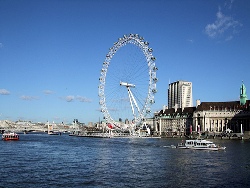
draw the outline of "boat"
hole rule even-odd
[[[61,133],[59,132],[55,132],[51,131],[47,133],[50,135],[61,135]]]
[[[225,150],[226,148],[227,147],[222,147],[218,145],[217,145],[211,141],[206,140],[202,139],[197,139],[193,140],[186,140],[184,144],[183,142],[177,145],[177,148],[183,149],[187,149],[202,150],[214,150],[212,151]]]
[[[48,123],[47,127],[48,125],[48,134],[51,135],[61,135],[61,132],[55,132],[53,126],[54,128],[55,123],[53,121],[53,124],[50,124],[48,120],[47,124]]]
[[[19,140],[19,135],[17,133],[13,132],[7,132],[2,135],[2,140],[6,141],[15,140],[13,141]]]
[[[190,149],[184,144],[186,143],[181,142],[183,143],[179,143],[176,147],[176,148],[185,149]]]

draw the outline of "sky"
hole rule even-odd
[[[150,47],[154,49],[153,54],[156,58],[157,74],[158,79],[155,103],[151,108],[152,111],[162,110],[163,105],[167,105],[167,92],[169,82],[174,82],[178,80],[185,80],[193,83],[193,104],[199,98],[201,102],[232,101],[239,100],[240,87],[243,81],[247,89],[247,94],[250,99],[250,0],[211,0],[207,1],[193,0],[67,0],[0,0],[0,120],[29,120],[35,122],[43,122],[50,121],[70,123],[75,119],[86,124],[90,122],[97,122],[103,117],[100,110],[98,91],[100,72],[107,53],[116,41],[125,34],[134,33],[144,37],[149,43]]]

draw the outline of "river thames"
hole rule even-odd
[[[40,187],[132,187],[223,187],[250,187],[250,140],[214,140],[214,142],[227,147],[225,151],[199,151],[187,149],[178,149],[169,147],[171,144],[176,145],[181,139],[139,138],[98,138],[76,137],[69,136],[65,134],[61,135],[33,134],[20,134],[20,141],[0,141],[0,162],[1,166],[0,171],[0,187],[6,188],[11,187]]]

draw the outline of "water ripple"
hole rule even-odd
[[[228,146],[226,151],[201,151],[174,149],[168,146],[177,144],[181,140],[171,139],[131,139],[127,138],[109,139],[74,137],[70,137],[67,135],[55,136],[44,134],[29,134],[25,135],[20,135],[20,141],[16,142],[0,142],[0,162],[1,166],[0,171],[0,187],[42,187],[118,187],[190,187],[250,187],[248,180],[250,172],[249,157],[250,159],[249,141],[218,141],[222,145]]]

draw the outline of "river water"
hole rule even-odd
[[[75,187],[73,188],[83,187],[174,187],[250,187],[250,140],[214,140],[214,142],[227,147],[225,151],[200,151],[185,149],[175,149],[168,146],[175,145],[182,140],[177,139],[141,138],[98,138],[76,137],[65,135],[30,134],[22,135],[21,133],[19,141],[0,141],[0,187],[6,188],[11,187],[40,187]]]

